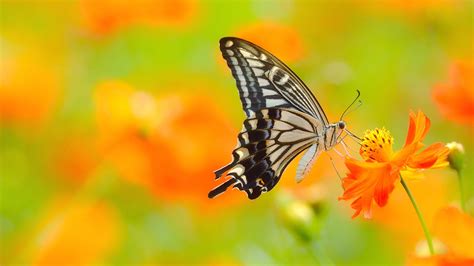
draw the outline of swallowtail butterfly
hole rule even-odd
[[[296,181],[300,182],[309,171],[313,163],[321,152],[329,150],[341,141],[341,134],[346,126],[344,121],[329,123],[327,117],[314,95],[296,74],[282,62],[266,50],[248,41],[233,37],[225,37],[220,40],[220,49],[236,81],[243,108],[247,116],[242,129],[238,136],[238,144],[232,153],[233,159],[231,163],[215,171],[216,180],[225,175],[227,179],[207,194],[209,198],[213,198],[224,192],[231,186],[247,193],[248,199],[255,199],[263,193],[271,190],[278,182],[287,165],[300,153],[306,150],[297,168]]]

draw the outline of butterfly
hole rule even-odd
[[[299,162],[296,173],[296,181],[300,182],[309,171],[313,163],[322,151],[328,151],[342,140],[341,135],[345,130],[346,124],[342,119],[335,123],[330,123],[318,101],[309,89],[303,82],[292,70],[276,57],[264,49],[248,41],[233,37],[225,37],[220,40],[220,50],[236,81],[242,105],[247,117],[243,123],[243,127],[238,136],[238,144],[232,153],[233,161],[227,165],[215,171],[215,180],[225,175],[227,179],[209,192],[208,197],[213,198],[226,191],[231,186],[245,192],[249,199],[256,199],[263,193],[270,191],[278,182],[287,165],[301,152],[306,151]]]

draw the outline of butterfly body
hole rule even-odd
[[[297,155],[306,150],[298,166],[296,179],[299,183],[307,173],[314,161],[322,151],[328,151],[340,141],[341,134],[345,127],[345,122],[329,123],[321,107],[315,97],[302,81],[283,63],[273,55],[262,48],[245,40],[231,37],[221,38],[220,45],[221,51],[228,64],[236,81],[244,111],[248,115],[238,136],[238,144],[232,153],[233,161],[215,172],[217,180],[225,174],[229,178],[210,192],[208,196],[212,198],[222,193],[230,186],[246,192],[249,199],[255,199],[263,193],[271,190],[278,182],[283,172],[287,166]]]

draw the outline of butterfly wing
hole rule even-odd
[[[270,191],[278,182],[282,173],[291,160],[302,151],[313,145],[323,129],[322,123],[311,116],[307,114],[294,109],[266,108],[256,111],[252,116],[245,120],[243,128],[238,137],[238,145],[233,152],[233,161],[215,172],[217,180],[226,173],[228,179],[209,193],[209,198],[213,198],[222,193],[229,187],[232,186],[247,193],[248,198],[254,199],[260,196],[262,192]]]
[[[257,45],[241,39],[233,37],[225,37],[220,40],[220,49],[236,81],[244,111],[249,118],[257,111],[263,108],[293,108],[310,115],[323,122],[324,125],[328,124],[327,117],[315,97],[299,77],[282,62],[270,53]]]

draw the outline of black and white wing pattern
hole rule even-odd
[[[298,169],[297,181],[301,180],[310,167],[310,164],[322,150],[321,139],[328,121],[326,116],[313,94],[306,86],[287,66],[274,56],[260,47],[247,41],[231,37],[227,37],[220,40],[220,49],[236,81],[244,111],[248,116],[238,137],[238,144],[232,153],[233,159],[231,163],[214,172],[217,180],[225,174],[226,180],[210,192],[208,197],[213,198],[222,193],[231,186],[240,190],[245,191],[250,199],[254,199],[258,197],[264,192],[270,191],[278,182],[284,170],[292,159],[304,150],[308,149]]]
[[[282,173],[291,160],[301,152],[314,144],[315,140],[323,129],[323,124],[311,116],[293,109],[265,108],[258,111],[244,122],[243,128],[238,137],[239,145],[233,152],[233,161],[215,172],[217,180],[226,172],[229,177],[226,181],[211,191],[208,196],[212,198],[224,192],[228,187],[232,186],[241,190],[245,191],[250,199],[254,199],[261,195],[262,192],[270,191],[278,182]],[[315,149],[319,150],[323,147],[316,145]]]
[[[263,108],[270,108],[274,107],[283,108],[294,108],[300,111],[308,114],[320,120],[325,124],[329,124],[327,118],[323,110],[314,96],[300,78],[282,62],[264,49],[252,43],[242,39],[231,37],[225,37],[220,40],[220,49],[224,58],[232,72],[233,77],[235,78],[243,108],[247,115],[249,117],[257,111]]]

